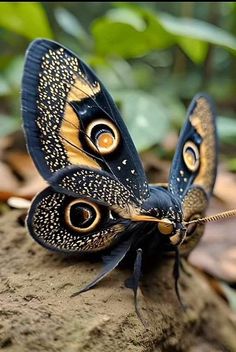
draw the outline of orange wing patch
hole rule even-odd
[[[68,102],[72,101],[76,101],[78,102],[83,100],[87,98],[91,98],[101,91],[100,84],[96,82],[90,85],[83,75],[80,70],[78,70],[78,74],[74,78],[74,82],[67,97]]]
[[[83,150],[82,144],[79,139],[80,124],[79,117],[74,111],[72,107],[68,103],[72,101],[76,101],[78,102],[88,98],[94,97],[98,93],[100,92],[100,85],[97,81],[93,84],[89,84],[79,69],[78,68],[78,73],[74,77],[74,81],[69,92],[67,96],[67,103],[65,106],[64,117],[61,126],[60,131],[60,135],[68,157],[70,163],[74,164],[87,166],[92,167],[98,169],[102,169],[96,161],[96,160],[86,154]]]
[[[83,147],[79,139],[80,122],[78,117],[71,106],[67,104],[65,109],[64,116],[60,129],[60,136],[62,140],[63,145],[65,149],[70,163],[73,164],[87,166],[92,167],[98,169],[102,169],[96,161],[96,160],[89,156],[83,151]]]

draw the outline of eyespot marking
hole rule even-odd
[[[190,171],[195,172],[198,168],[200,164],[200,158],[199,151],[196,145],[191,141],[187,141],[184,146],[183,151],[183,157],[185,164]]]
[[[87,142],[92,149],[96,152],[98,152],[102,154],[102,155],[111,153],[116,149],[119,144],[120,140],[120,136],[117,128],[112,122],[105,119],[99,119],[94,121],[89,124],[86,130],[86,133],[88,137],[86,138]]]
[[[97,205],[85,199],[78,199],[80,200],[75,200],[70,203],[67,207],[65,211],[65,218],[66,224],[70,226],[74,230],[80,233],[86,233],[90,232],[95,229],[95,228],[99,223],[101,219],[101,214],[99,209]]]
[[[99,135],[97,139],[97,145],[99,149],[102,148],[108,149],[109,148],[113,145],[114,141],[114,138],[112,134],[107,132],[104,132],[100,134]]]

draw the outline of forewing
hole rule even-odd
[[[148,188],[142,164],[125,125],[110,95],[91,69],[70,51],[56,43],[45,39],[38,39],[31,44],[27,52],[22,83],[22,104],[24,127],[29,151],[41,175],[47,180],[56,172],[71,165],[80,165],[99,170],[103,169],[110,173],[135,194],[137,199],[142,200],[148,197]]]
[[[135,212],[139,208],[139,204],[136,199],[133,193],[117,180],[115,179],[106,172],[102,170],[93,170],[89,168],[85,168],[72,166],[73,167],[68,167],[54,174],[49,180],[49,182],[55,190],[66,194],[73,197],[84,197],[108,206],[113,209],[115,209],[121,214],[126,217]]]

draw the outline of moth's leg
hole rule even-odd
[[[126,287],[132,289],[134,293],[134,300],[135,310],[137,315],[144,326],[146,327],[146,325],[142,317],[138,307],[137,293],[139,285],[139,283],[142,273],[141,268],[142,270],[142,249],[140,248],[138,248],[136,254],[137,252],[136,257],[134,264],[134,268],[133,275],[128,279],[127,279],[125,283]]]
[[[186,268],[184,264],[183,259],[180,258],[180,268],[184,274],[185,274],[189,277],[193,276],[192,275]]]
[[[178,300],[181,306],[185,311],[186,307],[183,303],[180,295],[179,288],[179,284],[178,286],[180,274],[181,262],[179,251],[179,250],[176,246],[175,251],[175,261],[173,271],[173,275],[175,283],[175,289]]]
[[[131,237],[130,239],[121,243],[115,248],[111,251],[109,255],[105,256],[103,256],[103,261],[104,265],[100,273],[96,276],[94,280],[89,283],[83,288],[77,292],[74,293],[70,296],[72,297],[76,296],[91,289],[114,269],[115,269],[125,256],[129,250],[131,245],[132,239]]]
[[[190,236],[194,236],[194,231],[196,230],[197,224],[192,224],[188,226],[187,231],[187,237],[189,238]],[[183,262],[183,259],[180,258],[180,269],[189,277],[191,277],[192,276],[190,272],[187,271]]]

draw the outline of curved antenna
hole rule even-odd
[[[236,209],[234,209],[232,210],[223,212],[213,215],[197,219],[186,222],[182,222],[185,224],[183,225],[196,224],[202,224],[208,222],[216,221],[225,219],[231,217],[236,217]]]

